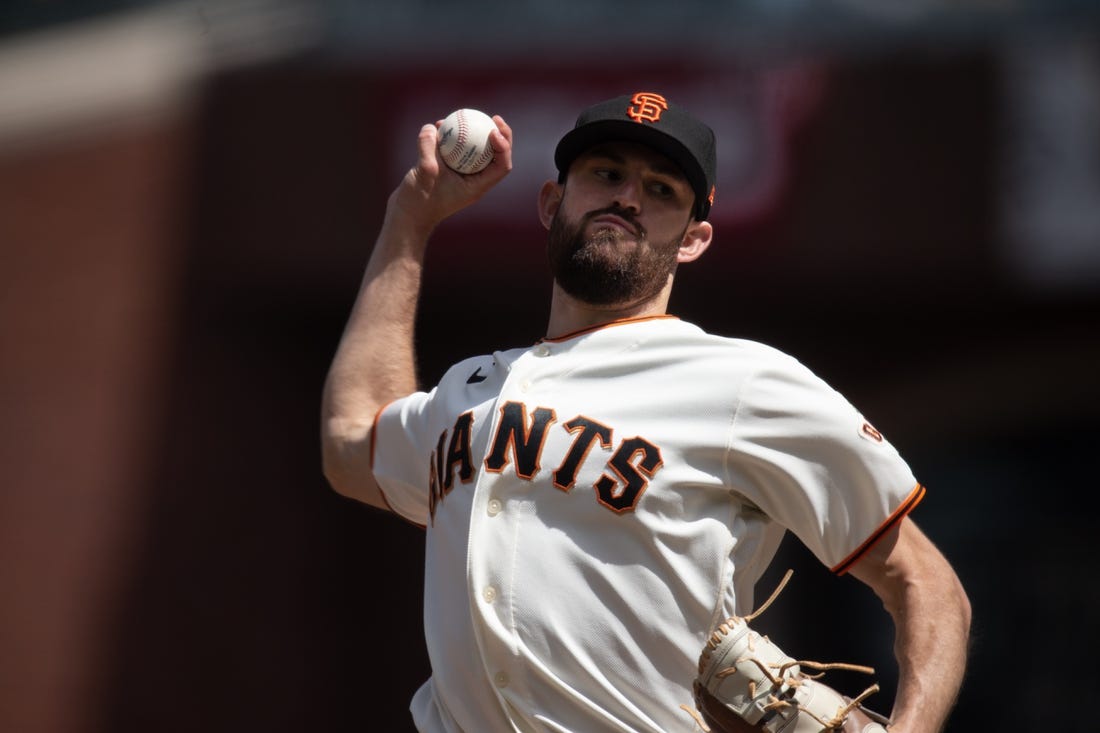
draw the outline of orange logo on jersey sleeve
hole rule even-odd
[[[875,428],[868,422],[864,422],[860,429],[860,436],[877,443],[880,443],[884,441],[884,437],[882,433]]]

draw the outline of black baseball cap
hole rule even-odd
[[[628,141],[646,145],[666,155],[682,169],[695,194],[694,218],[701,221],[706,219],[714,199],[716,175],[716,138],[711,128],[658,93],[636,92],[598,103],[584,110],[577,119],[574,128],[561,139],[553,157],[559,173],[559,182],[564,182],[570,165],[581,154],[598,143],[609,141]]]

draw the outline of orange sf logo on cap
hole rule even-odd
[[[651,122],[658,122],[664,110],[668,110],[668,103],[662,95],[648,92],[639,92],[634,94],[631,100],[632,106],[627,109],[627,116],[639,123],[646,121]]]

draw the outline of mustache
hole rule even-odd
[[[602,209],[596,210],[587,213],[584,217],[582,228],[596,218],[605,215],[611,215],[619,218],[625,221],[634,231],[636,235],[642,238],[646,236],[645,230],[635,217],[631,211],[614,205]]]

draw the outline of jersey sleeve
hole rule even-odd
[[[386,502],[394,512],[415,524],[426,526],[429,514],[430,456],[434,444],[429,427],[433,392],[418,392],[390,403],[380,410],[375,420],[372,447],[371,463],[374,476],[381,488]]]
[[[873,543],[912,509],[924,497],[924,490],[896,449],[844,397],[794,359],[778,359],[756,372],[744,385],[735,409],[728,455],[730,481],[735,489],[766,515],[796,535],[823,564],[843,574]]]

